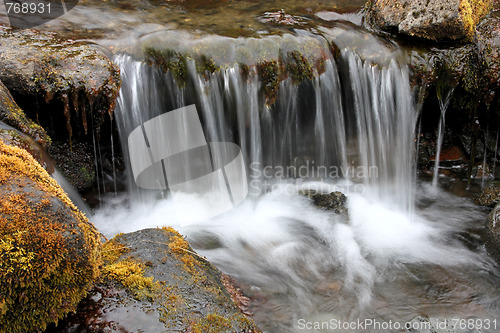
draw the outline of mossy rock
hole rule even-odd
[[[408,0],[369,0],[366,6],[365,14],[368,22],[375,28],[391,32],[395,32],[409,36],[432,41],[471,41],[475,33],[476,26],[480,21],[491,9],[492,0],[438,0],[430,1]]]
[[[500,187],[496,186],[491,186],[483,189],[481,192],[474,200],[475,203],[482,206],[488,206],[493,207],[497,204],[500,203]]]
[[[92,126],[97,127],[102,123],[99,119],[113,112],[120,85],[119,69],[108,58],[106,54],[94,47],[89,43],[61,39],[56,34],[26,29],[22,30],[15,30],[0,25],[0,79],[10,91],[18,103],[32,119],[37,119],[54,138],[53,132],[61,133],[60,123],[66,127],[66,137],[71,139],[74,127],[78,128],[78,133],[86,133]],[[98,120],[90,123],[93,118]]]
[[[11,126],[18,129],[32,138],[39,144],[46,148],[50,145],[51,141],[50,138],[42,127],[34,122],[26,116],[22,109],[17,105],[9,91],[0,80],[0,120]]]
[[[74,327],[102,331],[106,331],[114,327],[120,327],[123,331],[220,333],[225,332],[260,332],[251,319],[244,315],[236,303],[243,297],[232,288],[228,278],[215,268],[205,259],[196,254],[185,239],[178,232],[171,228],[147,229],[127,234],[120,234],[105,244],[103,250],[102,280],[91,293],[77,313],[55,327],[49,332],[65,332]]]
[[[489,253],[500,263],[500,204],[497,204],[492,210],[488,216],[487,223],[486,236],[486,247]]]
[[[92,286],[99,274],[101,242],[100,235],[84,215],[74,206],[65,193],[40,165],[25,150],[4,144],[0,139],[0,185],[2,189],[0,193],[0,332],[11,333],[37,332],[45,329],[48,324],[59,320],[69,312],[74,311],[78,303],[87,293]]]

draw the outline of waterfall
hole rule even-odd
[[[455,282],[470,289],[471,295],[481,295],[473,302],[491,304],[483,295],[496,295],[496,281],[477,291],[474,283],[483,278],[477,272],[499,276],[491,267],[483,247],[473,250],[456,236],[482,227],[484,215],[466,199],[456,197],[422,182],[416,191],[415,135],[424,89],[410,87],[409,71],[400,55],[391,54],[382,61],[367,58],[356,49],[347,46],[333,55],[328,48],[323,66],[299,84],[290,77],[280,77],[277,93],[271,104],[265,93],[266,83],[255,68],[245,68],[237,62],[213,71],[200,72],[201,65],[189,56],[180,83],[174,74],[127,54],[117,54],[114,60],[121,70],[122,84],[115,115],[125,161],[138,156],[128,156],[128,135],[149,120],[170,111],[195,104],[207,142],[230,142],[240,146],[246,164],[250,195],[236,207],[211,218],[191,223],[184,222],[198,213],[199,208],[190,197],[180,209],[168,192],[145,190],[136,186],[130,174],[129,206],[123,197],[116,196],[93,217],[93,222],[106,236],[158,226],[172,226],[185,235],[198,253],[207,257],[214,265],[246,286],[246,291],[265,302],[255,302],[255,320],[268,332],[297,332],[294,322],[297,317],[313,321],[334,316],[344,320],[355,318],[377,318],[387,320],[410,320],[423,313],[441,313],[447,309],[470,311],[461,298],[450,298],[448,287],[457,293]],[[300,194],[314,185],[323,192],[342,191],[347,195],[348,216],[333,213],[314,206],[311,199]],[[488,318],[488,310],[473,312],[477,318]],[[443,99],[442,120],[448,102]],[[429,201],[439,191],[439,200]],[[187,129],[182,122],[179,131]],[[493,314],[499,307],[493,303]]]
[[[331,56],[326,59],[323,72],[299,85],[294,84],[290,77],[281,81],[275,104],[268,106],[257,74],[253,71],[244,75],[237,64],[212,73],[199,73],[194,60],[187,60],[188,81],[181,85],[173,76],[125,54],[117,55],[114,60],[120,66],[123,84],[115,113],[124,152],[127,156],[127,137],[132,130],[146,121],[165,112],[190,104],[197,104],[208,142],[233,142],[240,146],[247,162],[249,178],[253,180],[250,192],[254,194],[262,193],[272,170],[306,167],[305,178],[324,181],[347,180],[363,185],[363,190],[368,197],[410,211],[412,204],[414,161],[414,136],[416,117],[415,105],[407,67],[393,60],[385,67],[362,59],[352,51],[344,50],[337,60]],[[285,173],[285,177],[295,178],[296,174]],[[131,184],[134,193],[141,192]]]

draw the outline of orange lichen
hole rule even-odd
[[[33,158],[28,152],[19,148],[6,145],[0,139],[0,184],[2,188],[0,195],[0,296],[0,332],[30,332],[44,329],[48,323],[57,321],[70,311],[74,310],[77,304],[85,295],[99,274],[100,256],[100,236],[95,228],[73,204],[61,188]]]

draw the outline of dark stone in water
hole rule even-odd
[[[333,211],[338,214],[348,215],[348,209],[346,206],[347,201],[347,197],[342,193],[338,191],[327,194],[316,193],[315,191],[305,191],[302,193],[312,199],[315,205],[324,209]]]

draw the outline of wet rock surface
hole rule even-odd
[[[54,142],[50,149],[50,153],[60,170],[69,182],[80,192],[87,190],[94,185],[96,177],[96,171],[94,158],[94,154],[90,146],[80,142],[75,142],[70,149],[69,143],[63,142]]]
[[[50,323],[58,321],[69,312],[74,311],[79,301],[85,296],[99,274],[101,242],[100,235],[89,221],[73,204],[61,188],[33,158],[28,152],[19,148],[6,145],[0,139],[0,227],[0,332],[11,333],[36,332],[43,329]]]
[[[500,263],[500,204],[497,204],[488,216],[487,225],[487,236],[486,247],[491,255]]]
[[[328,210],[330,210],[338,214],[348,215],[347,201],[347,197],[341,192],[337,191],[326,194],[321,193],[317,193],[314,191],[304,191],[303,194],[311,198],[314,204],[319,207]]]
[[[482,17],[489,11],[490,1],[448,0],[429,1],[403,0],[371,0],[368,4],[367,9],[368,17],[373,25],[384,30],[435,41],[448,40],[459,40],[472,39],[477,24]]]
[[[19,104],[32,119],[38,119],[42,125],[52,136],[56,134],[71,139],[73,134],[86,134],[93,126],[98,128],[103,121],[104,115],[113,111],[117,94],[119,89],[119,70],[112,63],[103,52],[86,43],[60,39],[53,33],[39,32],[32,30],[15,31],[0,25],[0,78]],[[66,135],[61,131],[61,127],[66,129]]]
[[[82,304],[76,314],[70,316],[57,327],[53,327],[47,332],[64,332],[77,330],[79,332],[134,332],[138,331],[155,332],[260,332],[251,319],[244,315],[242,309],[246,299],[231,286],[230,280],[203,258],[196,254],[183,237],[170,227],[162,229],[147,229],[128,234],[121,234],[106,243],[104,249],[103,279]]]

